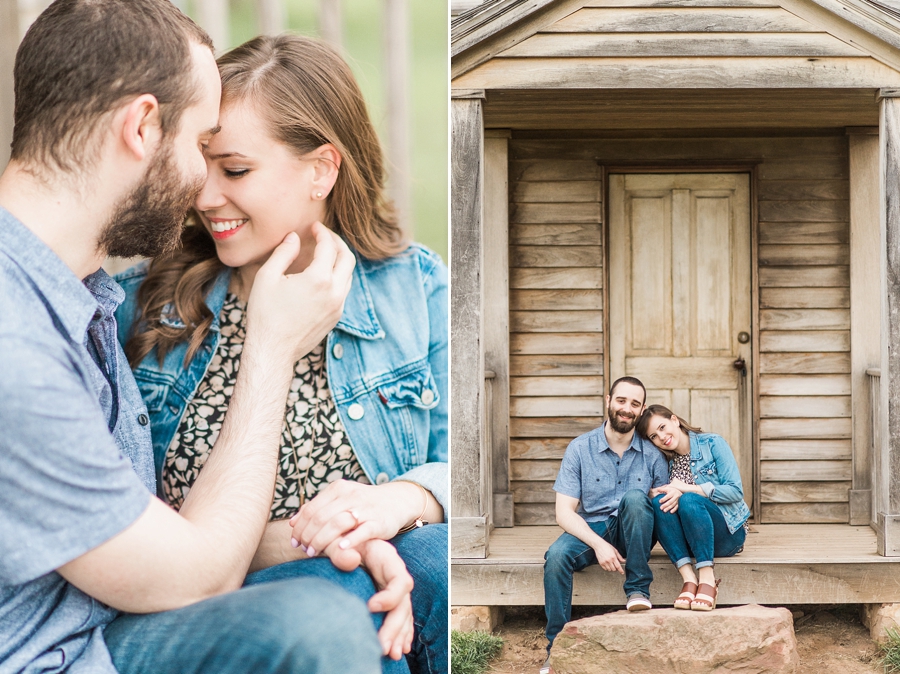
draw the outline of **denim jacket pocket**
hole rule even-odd
[[[423,363],[421,368],[400,377],[379,387],[378,392],[383,403],[390,409],[395,409],[403,407],[413,407],[425,410],[434,409],[440,403],[440,394],[428,363]]]
[[[150,414],[154,414],[161,411],[165,402],[168,392],[169,386],[162,384],[145,381],[137,378],[138,387]]]

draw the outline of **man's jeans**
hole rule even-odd
[[[248,674],[273,674],[354,672],[373,674],[381,673],[381,650],[371,616],[362,600],[331,582],[315,577],[296,577],[291,579],[253,585],[176,610],[144,615],[123,614],[106,627],[103,633],[113,661],[120,674]],[[363,570],[350,573],[352,583],[372,584]]]
[[[603,522],[587,523],[593,531],[615,547],[626,560],[624,589],[626,597],[636,594],[649,598],[649,591],[652,575],[649,566],[650,549],[653,543],[653,511],[649,497],[642,490],[631,490],[626,492],[619,504],[618,515]],[[548,622],[546,630],[549,651],[556,636],[571,618],[573,573],[598,562],[593,548],[571,534],[563,533],[551,546],[545,555],[544,576],[545,609]]]
[[[692,493],[685,493],[679,499],[677,512],[661,512],[659,502],[663,495],[653,498],[654,526],[654,534],[677,569],[691,562],[691,557],[695,557],[697,569],[714,565],[714,557],[729,557],[737,553],[744,544],[746,536],[745,529],[741,526],[732,534],[729,530],[724,517],[717,505],[705,497]]]

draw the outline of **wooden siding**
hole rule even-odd
[[[753,317],[759,340],[756,440],[759,444],[760,521],[775,523],[806,522],[847,523],[851,465],[849,290],[848,141],[842,132],[809,132],[805,135],[758,137],[711,133],[694,136],[623,137],[623,132],[526,132],[515,132],[510,142],[510,473],[517,524],[553,524],[553,483],[568,440],[599,425],[603,418],[604,374],[604,243],[602,167],[660,164],[676,171],[678,162],[697,170],[697,161],[709,162],[709,172],[730,162],[757,161],[759,311]]]

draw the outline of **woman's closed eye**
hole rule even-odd
[[[249,169],[223,169],[223,173],[224,173],[226,177],[236,179],[244,176],[249,173]]]

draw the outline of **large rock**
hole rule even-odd
[[[861,620],[868,629],[873,640],[880,643],[887,641],[887,630],[900,631],[900,604],[894,603],[892,604],[865,604],[861,606]]]
[[[661,674],[754,673],[781,674],[793,673],[799,663],[791,613],[786,608],[766,608],[755,604],[704,612],[664,609],[631,613],[620,611],[568,623],[555,640],[552,650],[552,664],[557,674]]]

